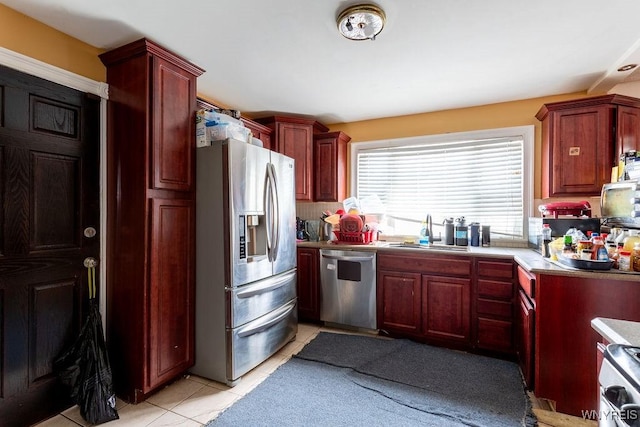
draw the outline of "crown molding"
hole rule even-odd
[[[1,65],[68,87],[87,93],[93,94],[103,98],[108,99],[108,84],[103,82],[99,82],[71,72],[2,47],[0,47],[0,65]]]

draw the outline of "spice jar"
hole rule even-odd
[[[619,252],[618,265],[618,269],[621,271],[631,271],[631,252],[629,251],[623,250]]]

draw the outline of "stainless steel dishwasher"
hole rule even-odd
[[[338,250],[320,249],[321,265],[321,321],[368,329],[376,329],[376,253],[372,251]]]

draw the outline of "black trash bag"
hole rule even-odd
[[[91,424],[99,424],[120,418],[115,408],[116,400],[113,390],[112,375],[103,334],[101,316],[95,299],[90,299],[89,314],[79,336],[71,347],[54,362],[54,368],[63,384],[70,388],[72,400],[79,406],[82,417]]]

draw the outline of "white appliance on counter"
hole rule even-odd
[[[296,264],[294,160],[278,153],[240,141],[228,139],[197,150],[196,239],[196,360],[191,372],[232,386],[246,373],[264,361],[295,337],[297,330]]]

